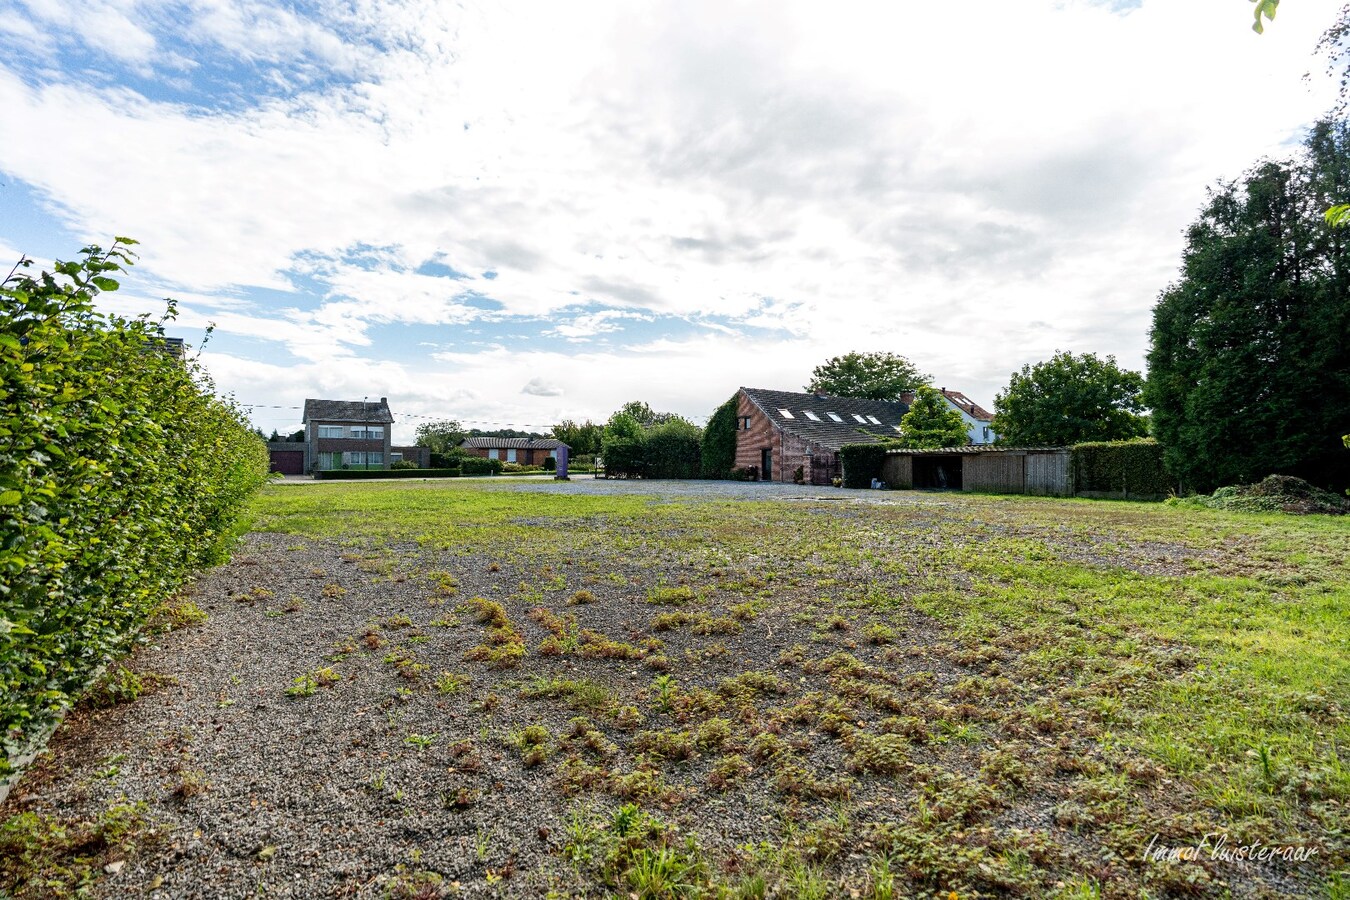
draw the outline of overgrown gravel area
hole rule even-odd
[[[1174,579],[1219,565],[1222,546],[1083,526],[1081,504],[1028,522],[1006,508],[924,495],[874,495],[776,504],[723,502],[764,497],[738,486],[707,496],[643,494],[640,505],[612,512],[460,514],[434,534],[401,535],[354,510],[339,511],[347,536],[250,533],[227,565],[202,576],[147,641],[94,701],[76,710],[0,814],[27,820],[0,847],[30,853],[49,882],[20,884],[20,897],[57,895],[82,882],[97,896],[203,897],[674,896],[1139,896],[1310,895],[1325,878],[1317,865],[1163,864],[1141,858],[1151,835],[1180,846],[1233,819],[1138,745],[1112,736],[1142,722],[1147,692],[1192,678],[1196,653],[1178,641],[1150,640],[1130,625],[1104,627],[1070,595],[1047,589],[1032,601],[1046,620],[1013,628],[949,615],[964,594],[995,595],[1002,576],[962,564],[973,557],[1110,571],[1112,579]],[[1294,836],[1330,857],[1338,846],[1305,826]],[[43,869],[42,840],[64,851]],[[519,495],[552,486],[493,488]]]

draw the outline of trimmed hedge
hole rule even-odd
[[[702,429],[682,419],[673,419],[665,423],[645,428],[635,437],[609,436],[602,447],[605,477],[668,479],[696,479],[700,476],[701,460]]]
[[[460,468],[463,475],[494,475],[502,473],[503,461],[498,459],[491,459],[473,456],[462,456],[460,460]]]
[[[1164,469],[1162,448],[1155,440],[1143,439],[1134,441],[1081,443],[1071,447],[1071,460],[1076,494],[1109,494],[1123,497],[1162,498],[1172,491],[1174,484]]]
[[[873,479],[881,477],[882,467],[887,451],[896,445],[884,443],[847,444],[840,448],[840,456],[842,468],[842,486],[846,488],[870,488]]]
[[[739,392],[719,407],[710,418],[704,430],[701,446],[700,476],[709,479],[732,479],[736,460]]]
[[[462,473],[460,468],[443,468],[429,469],[397,469],[349,470],[320,470],[315,473],[315,480],[348,480],[400,478],[444,478],[459,477]]]
[[[268,452],[236,406],[215,396],[212,383],[196,362],[169,355],[162,324],[176,313],[172,300],[163,320],[125,319],[96,310],[94,297],[119,286],[111,276],[133,263],[121,237],[107,252],[89,246],[78,262],[57,263],[55,273],[13,276],[0,285],[0,740],[0,778],[13,772],[13,760],[84,690],[95,671],[125,651],[134,632],[194,571],[223,561],[243,506],[268,477]]]

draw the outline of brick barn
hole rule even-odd
[[[738,393],[738,410],[736,467],[756,470],[758,480],[793,482],[799,466],[805,483],[827,485],[840,475],[839,450],[843,445],[857,443],[874,443],[898,434],[901,419],[909,410],[907,403],[833,397],[809,393],[796,393],[742,387]]]

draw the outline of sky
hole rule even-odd
[[[83,245],[135,237],[140,261],[100,303],[118,314],[160,314],[167,296],[180,305],[166,332],[196,346],[218,389],[245,405],[263,431],[298,429],[303,399],[390,399],[397,442],[431,419],[542,431],[563,418],[603,420],[630,399],[701,422],[740,386],[799,391],[825,359],[855,350],[901,353],[934,379],[990,408],[1012,372],[1063,351],[1113,354],[1123,366],[1143,370],[1153,303],[1177,273],[1186,229],[1218,180],[1236,178],[1262,157],[1288,157],[1335,96],[1312,47],[1339,10],[1340,0],[1289,0],[1261,37],[1243,0],[980,0],[927,4],[883,2],[450,3],[443,0],[0,0],[0,237],[0,259],[72,259]]]

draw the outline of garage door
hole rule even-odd
[[[269,451],[270,461],[270,471],[288,475],[304,475],[304,450],[293,451],[289,450],[283,451]]]

